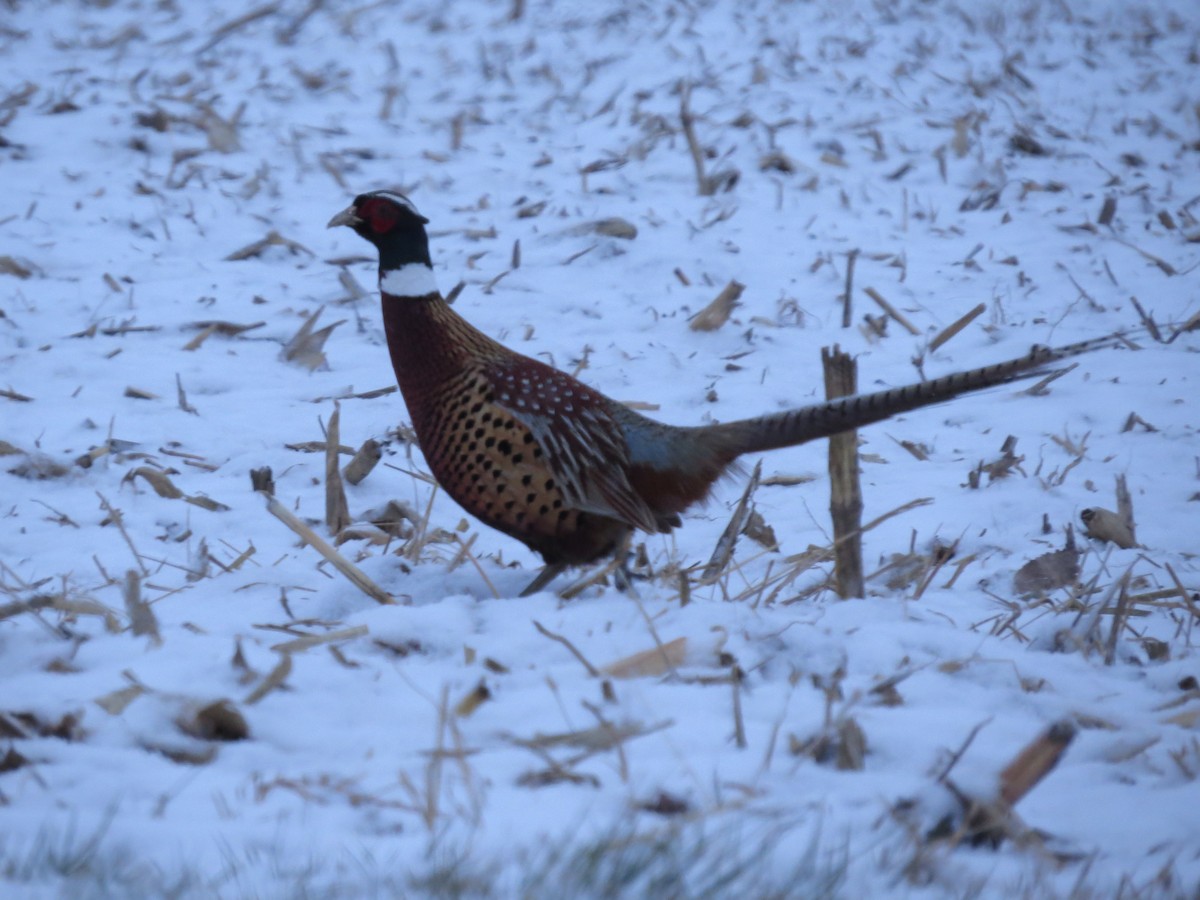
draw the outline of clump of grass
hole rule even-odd
[[[27,887],[79,898],[138,896],[185,898],[258,894],[264,884],[272,884],[271,895],[316,898],[392,896],[486,900],[516,896],[526,900],[655,896],[672,897],[834,898],[840,896],[848,865],[845,852],[823,852],[818,837],[802,838],[785,826],[746,827],[745,822],[722,825],[692,821],[642,829],[624,819],[606,832],[584,841],[574,832],[549,839],[542,848],[499,857],[434,836],[419,868],[401,867],[394,858],[382,861],[364,849],[328,859],[297,858],[284,847],[257,849],[243,860],[228,853],[219,871],[206,872],[184,865],[168,871],[148,861],[132,847],[116,845],[108,839],[115,810],[88,834],[69,826],[60,831],[45,828],[29,841],[0,840],[0,878],[13,888]],[[795,860],[783,867],[768,863],[771,858]]]
[[[786,871],[772,865],[770,861],[785,839],[800,840],[795,832],[783,827],[746,828],[744,824],[716,825],[690,821],[642,831],[626,821],[595,839],[582,842],[571,840],[559,841],[521,864],[522,873],[515,894],[527,898],[645,896],[683,898],[701,897],[810,898],[838,898],[848,868],[845,854],[822,852],[817,836],[784,854],[795,860]]]
[[[60,831],[45,826],[25,841],[0,837],[0,881],[18,890],[21,886],[44,889],[48,897],[55,888],[59,895],[83,899],[122,896],[187,896],[190,890],[201,886],[197,872],[181,872],[168,877],[153,864],[147,862],[132,847],[114,848],[105,844],[116,810],[111,808],[93,830],[84,833],[73,821]]]

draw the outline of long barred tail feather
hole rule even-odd
[[[951,400],[961,395],[1018,381],[1046,376],[1064,368],[1058,364],[1075,357],[1098,350],[1122,346],[1133,347],[1127,332],[1053,348],[1037,345],[1023,357],[975,369],[964,371],[909,385],[866,394],[859,394],[783,412],[713,426],[711,437],[735,455],[788,447],[851,430],[887,419],[898,414]]]

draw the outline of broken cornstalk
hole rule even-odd
[[[830,506],[835,544],[835,575],[839,596],[843,599],[864,596],[861,529],[863,504],[858,469],[857,430],[853,430],[831,436],[829,440]],[[857,370],[855,360],[836,346],[822,349],[827,400],[831,400],[855,394],[857,390]]]

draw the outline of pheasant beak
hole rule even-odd
[[[338,226],[344,226],[355,227],[362,224],[363,220],[357,216],[356,209],[352,204],[351,206],[335,215],[328,223],[326,227],[331,228]]]

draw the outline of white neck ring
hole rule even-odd
[[[410,263],[395,269],[381,271],[379,281],[381,292],[394,297],[424,297],[438,290],[432,269],[423,263]]]

